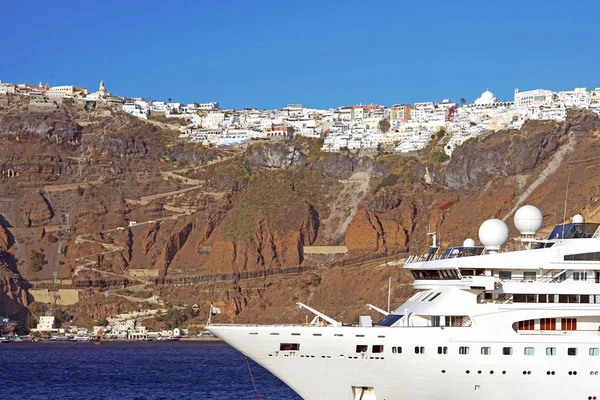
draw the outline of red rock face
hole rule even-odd
[[[26,290],[21,285],[18,275],[9,271],[7,265],[0,261],[0,315],[12,318],[22,317],[27,313],[28,297]],[[0,251],[0,258],[2,258],[2,254]]]
[[[47,200],[41,193],[33,193],[27,197],[21,206],[21,213],[23,225],[27,227],[37,227],[49,223],[54,215],[49,202]]]

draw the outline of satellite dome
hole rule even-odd
[[[498,219],[488,219],[479,227],[479,238],[481,242],[487,250],[493,250],[498,251],[504,243],[508,240],[509,234],[508,226],[502,221]]]
[[[469,238],[466,238],[463,243],[463,247],[470,248],[476,247],[475,246],[475,241],[473,239]]]
[[[584,217],[580,214],[576,214],[578,215],[573,216],[572,222],[575,224],[580,224],[584,223]]]
[[[538,230],[542,227],[543,223],[543,216],[541,211],[537,207],[530,205],[525,205],[517,210],[514,216],[514,224],[517,230],[523,235],[535,235]]]

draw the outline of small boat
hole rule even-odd
[[[103,344],[102,340],[96,340],[92,342],[94,343],[92,344],[97,345],[101,345]]]
[[[9,343],[10,341],[8,337],[0,337],[0,343]]]

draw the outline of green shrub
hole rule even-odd
[[[442,163],[449,160],[451,158],[444,152],[440,151],[436,151],[431,154],[431,161],[435,163]]]

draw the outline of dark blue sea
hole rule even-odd
[[[0,363],[2,370],[0,377],[0,399],[78,399],[126,400],[167,399],[259,399],[253,387],[244,356],[222,342],[104,342],[101,346],[90,343],[0,343]],[[299,396],[274,376],[254,362],[250,361],[251,370],[259,393],[267,400],[281,399],[300,400]]]

